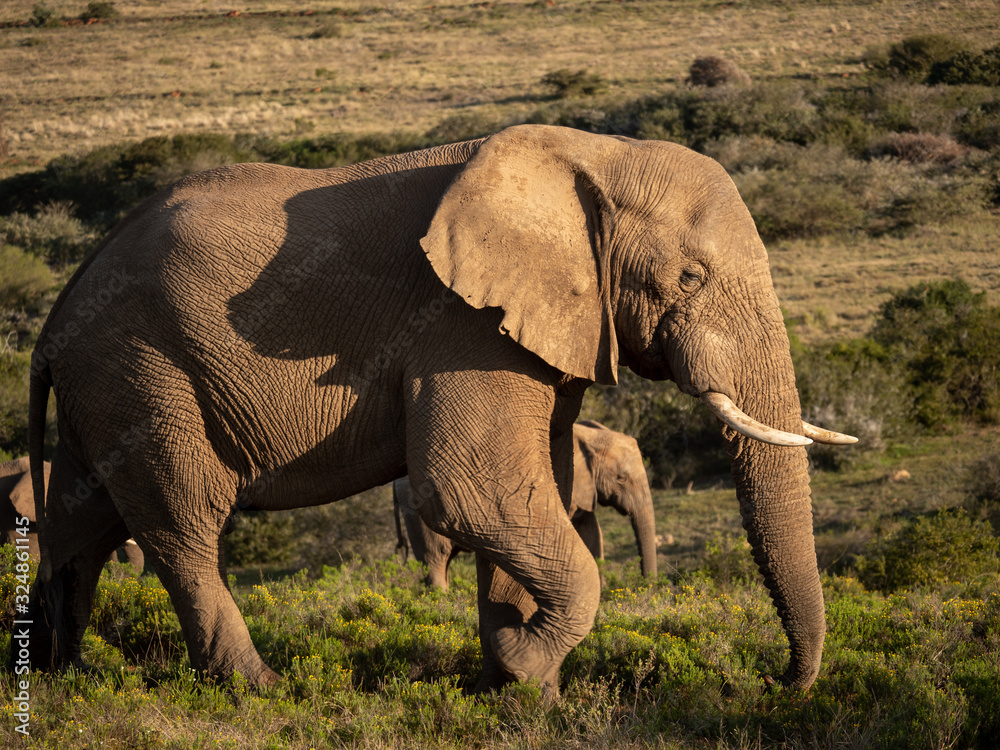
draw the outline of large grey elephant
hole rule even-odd
[[[19,537],[27,541],[27,550],[32,558],[39,559],[39,550],[35,504],[29,466],[29,457],[23,456],[0,464],[0,544],[7,543],[16,545]],[[144,555],[134,540],[129,539],[112,553],[108,561],[117,561],[121,559],[131,565],[137,574],[141,574],[144,566]],[[47,483],[50,472],[50,462],[43,462],[44,481]],[[29,522],[25,525],[18,523],[18,516]],[[20,550],[25,545],[19,545]]]
[[[656,554],[655,523],[651,493],[641,453],[635,439],[592,420],[584,420],[573,425],[574,465],[572,500],[568,513],[573,525],[594,557],[599,560],[604,556],[603,535],[596,513],[597,505],[613,508],[630,519],[639,553],[642,573],[646,577],[656,576]],[[393,496],[398,538],[397,549],[411,547],[415,558],[428,567],[427,585],[444,589],[449,588],[448,565],[457,553],[465,550],[448,538],[433,531],[422,520],[414,502],[408,478],[404,477],[393,481]]]
[[[724,422],[741,510],[756,559],[788,636],[791,656],[783,681],[799,688],[813,683],[820,664],[826,622],[813,541],[804,429],[785,329],[761,239],[731,180],[717,163],[675,144],[629,140],[546,126],[516,126],[490,137],[328,170],[304,170],[264,164],[233,165],[189,176],[134,210],[82,264],[57,300],[37,341],[30,380],[29,446],[36,493],[41,493],[44,416],[50,389],[56,394],[59,435],[46,499],[38,494],[42,559],[31,599],[31,661],[38,668],[76,663],[102,562],[132,532],[170,595],[195,669],[214,675],[242,674],[253,684],[279,679],[261,659],[228,589],[219,536],[234,508],[281,509],[324,503],[409,475],[425,523],[476,553],[484,688],[531,677],[556,692],[560,663],[592,628],[599,600],[598,566],[566,514],[573,495],[573,429],[584,391],[593,382],[614,384],[620,363],[648,378],[668,379],[715,410]]]

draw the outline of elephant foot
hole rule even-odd
[[[499,667],[517,682],[525,682],[533,678],[538,680],[547,699],[554,700],[559,697],[559,669],[563,659],[554,656],[545,649],[537,636],[533,637],[524,626],[502,628],[493,634],[491,642]]]
[[[493,659],[488,659],[484,658],[483,672],[475,685],[469,689],[469,693],[475,695],[497,691],[513,681],[511,676],[505,672],[499,666]]]

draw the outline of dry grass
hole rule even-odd
[[[302,132],[426,130],[459,111],[499,122],[533,108],[545,92],[540,79],[555,68],[586,69],[609,82],[612,95],[625,99],[662,91],[681,82],[696,56],[723,54],[755,79],[788,75],[843,76],[860,72],[860,56],[868,46],[933,28],[983,46],[1000,35],[1000,17],[992,0],[962,0],[930,6],[922,2],[779,5],[763,2],[727,7],[705,0],[644,0],[640,3],[593,0],[560,0],[552,5],[523,1],[427,4],[424,0],[390,0],[377,4],[346,0],[315,0],[306,6],[287,0],[163,0],[158,3],[118,0],[119,19],[86,26],[39,28],[11,25],[29,19],[36,0],[9,0],[0,7],[0,42],[4,61],[0,74],[0,98],[11,155],[0,176],[67,152],[79,153],[107,143],[165,133],[240,130],[286,135]],[[50,0],[48,6],[64,19],[80,14],[84,3]],[[318,27],[338,23],[337,34],[311,38]]]
[[[341,132],[426,131],[457,115],[498,125],[534,110],[550,92],[541,79],[555,69],[588,70],[608,83],[607,99],[624,101],[682,86],[694,58],[721,54],[756,80],[779,76],[849,77],[859,73],[865,49],[932,28],[982,48],[1000,38],[1000,15],[993,0],[959,0],[947,3],[889,0],[883,3],[771,3],[761,0],[727,6],[705,0],[645,0],[638,2],[559,0],[553,5],[523,0],[428,5],[424,0],[388,0],[378,4],[347,0],[312,0],[306,6],[289,0],[160,0],[116,0],[121,17],[113,22],[40,29],[12,24],[30,19],[36,0],[10,0],[0,5],[0,143],[6,139],[8,158],[0,162],[0,178],[31,168],[63,153],[82,153],[104,144],[180,132],[255,132],[283,137]],[[937,228],[920,228],[911,237],[778,243],[771,248],[775,283],[784,305],[805,340],[864,333],[877,307],[891,292],[921,280],[959,274],[1000,304],[1000,216]],[[51,0],[47,4],[61,17],[78,16],[85,3]]]
[[[869,330],[879,306],[895,292],[922,282],[948,277],[963,278],[974,290],[986,290],[988,305],[1000,305],[1000,216],[995,213],[959,220],[943,226],[923,226],[904,237],[885,237],[830,238],[772,243],[769,252],[773,280],[782,306],[793,323],[793,330],[807,343],[824,339],[860,336]]]

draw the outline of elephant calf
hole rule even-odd
[[[17,523],[18,515],[29,520],[26,536],[29,554],[35,559],[39,559],[39,548],[34,499],[29,467],[29,458],[25,456],[0,464],[0,544],[7,543],[14,545],[20,536]],[[144,557],[142,551],[133,539],[129,539],[111,555],[108,562],[118,561],[120,552],[128,563],[132,565],[136,573],[140,574],[144,567]],[[51,469],[49,462],[44,462],[44,475],[47,484]]]
[[[612,507],[630,519],[638,546],[643,576],[650,577],[656,576],[656,554],[655,525],[651,493],[641,454],[635,440],[624,433],[614,431],[593,420],[584,420],[573,425],[573,460],[574,470],[572,500],[568,512],[574,527],[595,558],[604,559],[603,536],[596,514],[596,504]],[[428,566],[427,585],[445,589],[449,587],[448,564],[458,552],[469,551],[450,539],[432,530],[420,518],[408,477],[403,477],[393,482],[393,496],[398,538],[397,548],[407,550],[407,537],[416,559]],[[407,529],[404,537],[403,523]]]

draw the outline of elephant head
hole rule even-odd
[[[29,553],[34,557],[38,557],[38,549],[35,506],[28,457],[25,456],[0,464],[0,519],[0,543],[7,542],[14,543],[18,535],[17,528],[24,529],[16,523],[18,515],[29,520],[27,536]],[[44,466],[46,481],[49,473],[49,465],[47,461]]]
[[[787,335],[770,276],[767,254],[753,221],[730,178],[717,162],[675,144],[585,134],[564,128],[525,126],[509,129],[486,140],[445,193],[422,245],[439,278],[474,308],[502,308],[500,330],[568,376],[614,385],[619,363],[648,379],[671,379],[684,392],[705,402],[722,420],[743,521],[757,564],[789,638],[791,658],[782,681],[797,688],[810,686],[818,673],[825,633],[824,605],[815,553],[804,431],[833,441],[850,438],[824,434],[803,425]]]
[[[643,576],[656,576],[656,554],[655,525],[651,493],[638,444],[634,439],[622,433],[611,430],[596,421],[585,420],[574,424],[574,476],[571,515],[575,527],[595,557],[599,559],[603,557],[603,539],[600,527],[594,514],[597,504],[613,508],[630,519],[638,547]]]

